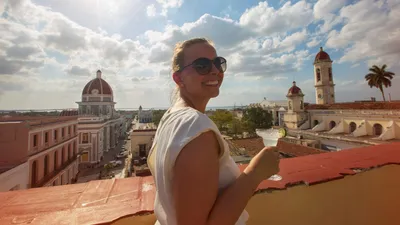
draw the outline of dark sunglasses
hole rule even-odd
[[[212,60],[207,58],[199,58],[195,60],[190,64],[183,67],[178,70],[178,72],[180,72],[182,71],[186,68],[190,66],[191,66],[195,69],[197,73],[201,75],[205,75],[210,73],[212,69],[212,65],[214,65],[219,71],[219,72],[223,73],[226,71],[227,67],[226,59],[222,57],[216,57],[216,58]]]

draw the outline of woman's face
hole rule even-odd
[[[181,83],[178,83],[182,93],[183,92],[193,99],[202,100],[208,100],[219,95],[219,89],[223,81],[224,73],[222,72],[212,63],[211,70],[205,74],[199,72],[198,68],[196,71],[196,66],[186,66],[195,62],[204,61],[213,60],[217,58],[216,51],[214,47],[207,43],[200,43],[192,45],[184,50],[184,59],[183,66],[187,67],[177,74]]]

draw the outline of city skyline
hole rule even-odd
[[[337,102],[364,100],[374,97],[378,100],[383,100],[378,89],[369,87],[364,80],[370,66],[388,64],[388,70],[398,74],[392,81],[392,88],[385,89],[386,99],[399,100],[400,92],[396,86],[400,84],[398,76],[400,69],[400,50],[396,41],[400,39],[399,25],[400,19],[396,16],[400,11],[400,3],[395,0],[376,1],[372,0],[354,1],[350,0],[266,1],[186,1],[182,0],[130,1],[113,2],[100,0],[78,1],[20,0],[16,1],[0,1],[0,24],[3,28],[0,43],[5,47],[0,52],[0,110],[25,109],[53,109],[76,108],[85,84],[95,77],[98,69],[103,70],[103,77],[112,87],[117,108],[138,108],[140,104],[145,108],[164,108],[170,106],[169,97],[173,87],[169,72],[169,65],[173,46],[176,42],[197,36],[204,36],[213,40],[219,54],[227,58],[228,66],[220,96],[210,102],[209,106],[239,106],[262,101],[265,97],[269,100],[285,100],[287,91],[295,80],[305,95],[305,102],[315,103],[313,61],[321,46],[328,53],[333,61],[332,69]]]

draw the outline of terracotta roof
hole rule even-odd
[[[329,54],[322,50],[324,49],[321,47],[320,46],[320,50],[315,57],[315,59],[314,63],[321,61],[331,61]]]
[[[366,110],[399,110],[400,108],[400,102],[345,102],[345,103],[323,104],[309,104],[305,106],[306,111],[307,110],[340,110],[338,109],[347,110],[359,110],[363,109]]]
[[[146,132],[155,131],[158,129],[136,129],[131,132]]]
[[[296,87],[296,83],[297,82],[293,81],[293,84],[291,88],[289,88],[287,96],[299,95],[303,95],[302,91],[301,90],[297,85]]]
[[[248,138],[238,139],[234,139],[228,140],[235,145],[240,148],[245,148],[246,151],[248,155],[252,156],[256,155],[259,151],[263,149],[265,146],[261,137],[258,137],[254,138]]]
[[[357,173],[354,169],[362,169],[360,170],[391,164],[400,164],[400,143],[392,143],[387,144],[356,148],[334,152],[330,152],[322,154],[316,154],[300,157],[281,159],[280,164],[280,171],[278,174],[282,176],[282,181],[274,181],[266,180],[261,183],[257,190],[272,189],[284,189],[287,187],[298,184],[303,183],[310,185],[337,179],[342,178],[346,175],[352,175]],[[240,169],[243,171],[247,165],[239,165]]]
[[[18,222],[41,224],[91,224],[108,223],[122,217],[146,214],[154,211],[154,204],[155,194],[154,181],[152,177],[135,177],[131,178],[102,180],[85,183],[43,188],[38,188],[19,191],[0,192],[0,224],[14,224]],[[354,169],[366,169],[389,164],[400,164],[400,143],[390,143],[390,144],[371,146],[322,154],[318,154],[281,160],[279,174],[284,178],[280,181],[273,181],[265,180],[259,186],[257,191],[268,189],[283,189],[300,183],[315,184],[358,173]],[[239,168],[243,170],[247,165],[243,165]]]
[[[116,179],[89,181],[88,183],[29,189],[21,191],[0,192],[0,225],[10,224],[20,223],[29,224],[95,224],[111,222],[124,216],[150,212],[154,210],[155,191],[154,186],[154,182],[152,177],[134,177],[136,178]]]
[[[98,94],[106,94],[111,95],[113,94],[112,89],[110,86],[104,79],[100,78],[94,78],[86,84],[82,92],[82,95],[87,94],[92,94],[92,90],[95,89],[99,90],[98,91]]]
[[[280,139],[278,142],[277,147],[279,150],[281,152],[286,155],[293,157],[303,156],[315,154],[327,153],[328,152],[324,151],[314,148],[306,146],[295,144],[288,142],[284,140]]]
[[[78,116],[78,110],[76,109],[71,109],[69,110],[63,110],[60,114],[60,116]]]

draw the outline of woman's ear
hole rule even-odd
[[[172,76],[174,81],[179,87],[183,87],[184,85],[183,81],[179,73],[178,72],[174,72]]]

